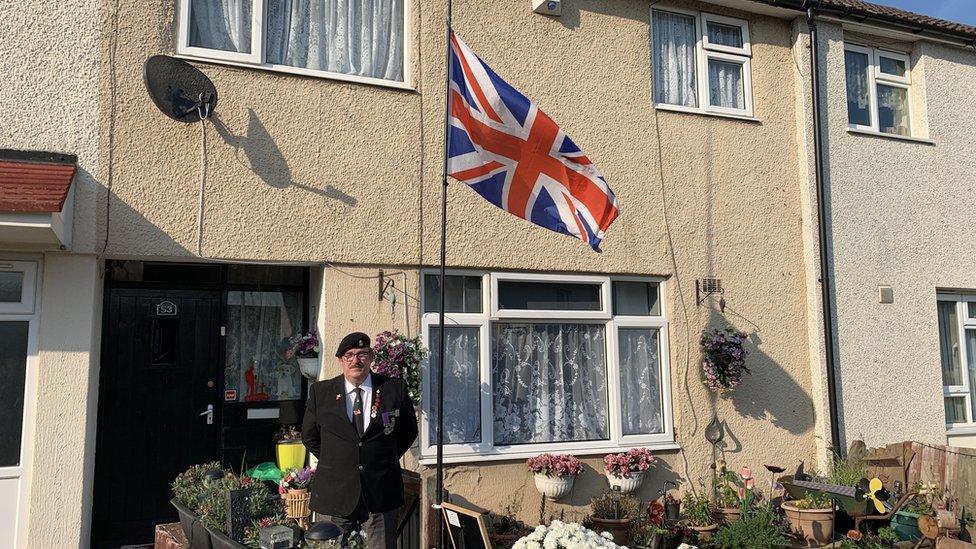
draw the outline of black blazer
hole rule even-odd
[[[373,372],[372,377],[372,402],[364,406],[364,413],[371,414],[369,425],[361,439],[347,414],[344,379],[342,375],[326,380],[313,383],[310,389],[302,430],[303,444],[319,459],[311,487],[310,508],[316,512],[333,516],[345,517],[352,515],[362,495],[371,514],[398,509],[403,503],[402,475],[399,461],[417,437],[418,429],[416,416],[404,382]],[[374,418],[371,413],[374,406],[378,407]]]

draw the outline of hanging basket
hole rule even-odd
[[[289,489],[283,496],[286,506],[286,516],[290,519],[296,520],[301,528],[307,528],[310,514],[309,502],[310,500],[310,492],[306,489]]]
[[[617,476],[606,471],[605,473],[611,488],[619,486],[621,493],[630,493],[636,491],[641,485],[645,476],[645,471],[632,471],[621,476]]]
[[[317,381],[318,379],[321,368],[321,364],[319,358],[298,358],[297,360],[301,372],[303,376],[312,381]]]

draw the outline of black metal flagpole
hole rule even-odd
[[[439,347],[437,365],[438,387],[436,400],[437,404],[437,443],[436,466],[437,471],[435,505],[438,549],[445,548],[444,523],[444,516],[441,506],[443,502],[443,418],[444,382],[444,364],[446,345],[444,324],[446,295],[445,295],[447,199],[448,179],[447,171],[450,106],[450,81],[452,14],[452,0],[447,0],[447,11],[445,41],[445,105],[444,128],[444,149],[442,169],[440,264],[439,278],[440,284],[439,319],[438,329],[439,339]]]

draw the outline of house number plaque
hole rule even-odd
[[[170,301],[166,300],[161,302],[157,304],[156,309],[156,316],[176,316],[178,311],[176,304]]]

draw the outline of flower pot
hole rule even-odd
[[[688,526],[687,528],[692,531],[696,533],[700,541],[709,541],[712,537],[715,532],[718,528],[718,524],[712,524],[705,526]]]
[[[223,533],[210,529],[206,529],[209,533],[213,549],[247,549],[247,546],[235,541]]]
[[[561,498],[569,494],[574,485],[575,475],[569,475],[561,477],[551,477],[544,474],[535,474],[534,479],[536,487],[544,496],[554,500]]]
[[[287,518],[295,520],[303,528],[308,528],[308,518],[311,513],[309,508],[310,494],[307,489],[301,489],[289,488],[286,494],[282,495],[286,505],[286,514]]]
[[[630,535],[629,535],[632,519],[604,519],[593,517],[589,517],[594,530],[598,532],[609,532],[613,538],[614,543],[618,545],[628,545],[630,540]]]
[[[713,518],[718,525],[725,525],[736,521],[740,519],[742,515],[742,511],[741,507],[719,507],[713,513]]]
[[[679,500],[674,502],[665,502],[665,521],[677,521],[680,517],[680,504]]]
[[[299,440],[294,441],[284,441],[277,443],[276,448],[277,465],[280,470],[285,472],[289,469],[296,468],[301,468],[305,465],[306,450],[305,445]]]
[[[212,546],[209,533],[205,528],[199,515],[181,504],[174,498],[171,503],[178,512],[181,526],[191,549],[212,549]]]
[[[898,511],[891,519],[891,527],[902,541],[918,540],[923,536],[918,526],[919,514],[903,511]]]
[[[634,472],[631,472],[621,477],[605,472],[607,478],[611,487],[619,487],[621,493],[630,493],[636,491],[641,485],[644,479],[645,473],[644,471],[638,471]]]
[[[650,541],[648,545],[630,545],[634,549],[664,549],[664,533],[656,533]]]
[[[312,381],[317,381],[321,370],[321,363],[319,358],[298,358],[297,361],[301,372],[303,376]]]
[[[796,506],[797,500],[792,500],[780,504],[783,510],[792,531],[799,536],[809,545],[824,545],[832,539],[834,527],[834,509],[801,509]]]

